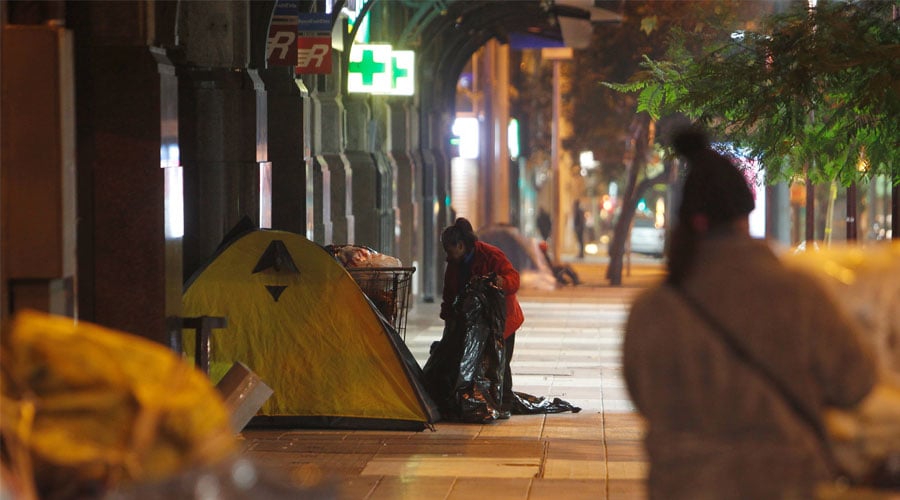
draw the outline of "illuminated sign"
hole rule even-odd
[[[294,66],[297,59],[297,45],[298,9],[296,3],[280,0],[276,5],[270,25],[267,46],[267,57],[269,66]]]
[[[415,91],[415,55],[413,51],[395,51],[389,44],[354,44],[351,49],[348,67],[348,91],[352,93],[365,93],[387,95],[413,95]]]
[[[296,75],[305,74],[330,74],[332,69],[332,44],[330,15],[322,13],[301,13],[298,17],[298,30],[295,72]]]
[[[298,37],[297,44],[297,63],[295,69],[295,74],[326,74],[330,73],[332,68],[331,49],[331,37]]]

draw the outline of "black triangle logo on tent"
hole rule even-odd
[[[266,285],[266,288],[270,294],[273,298],[276,303],[282,293],[288,286]]]
[[[272,240],[256,264],[252,272],[254,274],[272,268],[277,274],[300,274],[287,248],[282,240]]]

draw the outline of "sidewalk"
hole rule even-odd
[[[571,263],[586,284],[549,291],[521,290],[519,296],[527,320],[518,333],[512,368],[515,390],[539,396],[560,397],[582,408],[578,414],[521,415],[486,425],[437,422],[432,432],[292,430],[276,431],[248,430],[242,434],[244,455],[294,484],[311,492],[303,497],[351,500],[436,499],[561,500],[646,499],[645,481],[648,469],[642,445],[644,428],[629,399],[621,374],[622,329],[630,302],[643,288],[664,278],[659,263],[633,262],[630,274],[623,273],[623,286],[605,286],[605,263],[589,258]],[[409,314],[406,342],[421,365],[425,363],[431,343],[441,337],[443,324],[438,317],[439,304],[417,302]],[[825,486],[816,497],[820,500],[896,500],[895,494]]]
[[[642,429],[640,418],[634,414],[620,375],[621,330],[630,301],[646,284],[662,277],[659,266],[634,266],[621,287],[604,286],[605,265],[587,261],[571,263],[586,284],[549,291],[522,290],[519,297],[527,320],[519,331],[512,365],[515,390],[539,396],[560,397],[582,408],[580,413],[520,416],[486,425],[437,423],[433,432],[328,431],[316,430],[244,431],[245,454],[284,473],[300,486],[330,485],[337,499],[465,499],[476,497],[507,499],[645,499],[643,481],[647,472],[641,444]],[[425,363],[431,343],[441,337],[443,323],[438,317],[439,304],[415,303],[408,320],[406,342],[421,365]]]

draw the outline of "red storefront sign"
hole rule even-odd
[[[293,66],[297,58],[297,45],[296,40],[297,36],[295,25],[277,25],[273,23],[270,27],[269,37],[267,47],[267,57],[269,66]]]
[[[331,73],[332,67],[332,58],[331,35],[327,36],[297,36],[297,56],[295,70],[295,74],[327,74]]]

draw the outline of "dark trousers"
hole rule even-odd
[[[512,380],[510,364],[515,346],[515,332],[504,340],[504,368],[502,388],[502,399],[501,408],[504,410],[511,410],[514,399],[512,384]]]

